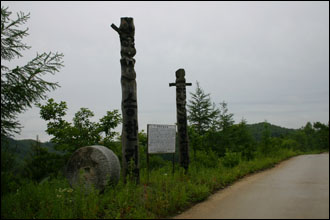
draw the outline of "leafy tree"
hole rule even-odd
[[[321,149],[329,150],[329,122],[328,125],[323,124],[319,122],[317,122],[313,124],[313,126],[316,132],[315,136],[318,141],[318,148]]]
[[[297,150],[299,150],[303,152],[306,152],[308,149],[308,142],[307,144],[308,140],[306,139],[308,139],[306,135],[302,129],[298,129],[297,131],[290,135],[290,139],[291,138],[298,143],[297,146]]]
[[[86,108],[80,108],[80,109],[75,115],[73,119],[73,127],[75,131],[74,133],[75,135],[75,141],[77,141],[79,146],[89,145],[94,144],[100,142],[101,138],[102,137],[98,134],[102,131],[99,127],[99,124],[90,120],[94,115],[94,113],[90,110]]]
[[[18,66],[13,69],[8,68],[4,63],[12,61],[14,59],[24,57],[20,52],[32,48],[21,41],[22,39],[28,35],[28,28],[21,30],[20,27],[27,22],[30,17],[30,14],[24,14],[23,12],[17,13],[17,18],[13,19],[10,17],[12,13],[6,7],[1,7],[1,136],[11,136],[15,133],[19,133],[21,126],[17,119],[18,114],[23,112],[37,102],[46,98],[46,92],[56,89],[59,85],[56,83],[44,81],[41,77],[46,74],[54,74],[59,71],[63,64],[62,59],[64,54],[51,52],[47,53],[37,54],[36,57],[23,66]]]
[[[262,136],[260,145],[260,149],[261,153],[266,154],[270,153],[271,149],[270,150],[271,146],[271,141],[270,124],[266,122],[264,124],[264,129],[262,133]]]
[[[193,125],[199,135],[204,135],[207,130],[211,128],[214,123],[217,119],[219,112],[219,110],[215,108],[215,103],[211,104],[210,94],[206,94],[200,86],[198,82],[196,82],[197,87],[196,88],[195,93],[190,93],[192,97],[189,101],[188,108],[188,119],[191,125]]]
[[[53,99],[49,99],[45,105],[38,104],[40,111],[41,118],[48,121],[46,132],[50,135],[54,136],[51,140],[55,145],[55,149],[63,151],[69,155],[79,148],[85,146],[97,144],[101,144],[109,147],[117,132],[112,131],[121,121],[121,117],[117,110],[111,111],[107,111],[106,115],[99,120],[99,122],[93,122],[89,119],[94,116],[93,112],[86,108],[81,108],[75,115],[73,119],[73,124],[64,120],[63,118],[66,114],[67,106],[65,102],[56,103]]]
[[[205,147],[203,148],[209,151],[213,151],[218,154],[217,155],[221,157],[225,155],[227,146],[224,141],[223,134],[221,131],[213,129],[211,129],[201,138],[200,142],[201,141]]]
[[[1,140],[4,147],[1,148],[1,197],[7,193],[16,191],[19,186],[20,178],[15,171],[15,169],[18,165],[16,160],[16,156],[11,152],[9,151],[7,143],[4,144],[5,141]]]
[[[299,143],[295,140],[291,138],[290,138],[286,137],[288,138],[283,138],[281,145],[281,148],[290,149],[296,151],[300,150],[299,149]]]
[[[63,169],[65,165],[65,158],[61,155],[57,153],[54,153],[48,152],[47,148],[41,147],[41,146],[39,141],[37,137],[37,142],[33,144],[32,144],[31,148],[32,150],[29,154],[29,155],[25,161],[24,172],[24,176],[36,181],[40,181],[44,178],[48,176],[58,176],[58,174],[60,174]]]
[[[188,125],[187,127],[189,139],[189,143],[193,150],[194,161],[196,158],[196,151],[199,150],[208,150],[206,149],[205,149],[205,145],[203,144],[203,140],[207,133],[203,135],[199,135],[197,132],[197,128],[196,130],[195,125]]]
[[[107,111],[106,115],[100,119],[99,127],[99,131],[104,132],[106,138],[110,141],[112,141],[118,134],[118,132],[113,131],[114,128],[118,126],[119,123],[121,123],[122,119],[120,114],[119,113],[116,109],[112,111]]]
[[[247,127],[247,123],[243,118],[242,121],[237,125],[233,125],[232,130],[231,130],[233,134],[232,133],[233,140],[232,138],[233,144],[233,149],[229,149],[233,152],[241,152],[243,158],[248,160],[253,159],[255,150],[256,150],[255,145],[255,141],[250,131]]]
[[[311,122],[307,122],[306,125],[301,128],[290,134],[287,138],[292,140],[295,144],[294,145],[294,149],[304,152],[313,151],[320,151],[329,150],[329,122],[328,125],[320,123],[321,122],[316,122],[312,124]]]
[[[104,146],[106,146],[112,150],[118,157],[121,162],[122,152],[121,139],[119,133],[113,130],[122,122],[122,120],[121,116],[117,109],[116,109],[112,111],[107,111],[105,116],[100,119],[99,121],[97,130],[102,134],[104,131],[104,134],[101,139],[99,143]]]
[[[319,146],[319,140],[317,140],[317,132],[313,126],[312,123],[308,122],[307,123],[303,129],[304,132],[307,137],[307,144],[309,149],[319,149],[318,144]]]

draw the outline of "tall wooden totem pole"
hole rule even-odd
[[[129,173],[137,183],[139,183],[139,161],[138,138],[138,128],[137,105],[136,73],[134,69],[135,61],[134,57],[136,53],[135,45],[134,41],[135,27],[133,22],[133,18],[127,17],[122,17],[119,28],[113,24],[110,26],[119,34],[121,46],[121,75],[122,97],[122,102],[121,104],[123,120],[122,127],[122,155],[123,175],[126,181],[126,177]]]
[[[191,83],[186,83],[185,74],[185,73],[184,69],[178,69],[176,72],[176,79],[175,83],[169,83],[169,86],[176,86],[176,95],[177,117],[178,134],[179,148],[179,161],[180,165],[184,168],[186,173],[188,172],[189,162],[190,162],[189,157],[189,146],[187,128],[187,124],[186,101],[186,86],[190,86],[193,84]]]

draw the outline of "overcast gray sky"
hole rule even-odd
[[[118,34],[109,26],[113,23],[119,26],[121,17],[133,17],[135,26],[136,62],[139,130],[146,129],[147,124],[174,124],[176,120],[175,89],[167,84],[175,81],[175,71],[180,68],[185,68],[187,82],[192,82],[193,86],[187,88],[187,98],[190,98],[189,92],[194,92],[197,80],[206,93],[210,93],[212,101],[218,104],[223,101],[228,103],[229,112],[233,113],[236,124],[243,118],[250,124],[265,121],[288,128],[300,128],[308,122],[317,122],[328,123],[329,119],[329,2],[179,2],[26,2],[1,1],[1,6],[9,6],[10,11],[32,13],[27,25],[30,35],[24,41],[33,48],[23,53],[24,58],[11,62],[11,65],[21,65],[32,59],[37,53],[53,51],[64,52],[64,68],[54,76],[46,76],[46,80],[59,83],[61,87],[47,95],[58,102],[66,100],[68,107],[66,119],[71,121],[75,113],[82,107],[90,108],[95,114],[94,120],[98,121],[108,110],[121,109],[120,58],[120,44]],[[20,135],[16,135],[17,139],[35,139],[37,134],[42,142],[51,139],[46,133],[46,122],[40,119],[38,108],[34,107],[18,117],[24,127]]]

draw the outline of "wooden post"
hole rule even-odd
[[[138,128],[137,105],[136,77],[136,73],[134,69],[135,61],[134,57],[136,53],[135,45],[134,41],[135,27],[133,22],[133,18],[127,17],[122,17],[119,29],[116,25],[112,24],[111,27],[119,34],[121,46],[121,76],[122,98],[122,102],[121,104],[123,120],[122,129],[122,155],[123,175],[126,182],[126,177],[129,173],[135,180],[138,184],[140,177],[139,170],[139,161],[138,138]]]
[[[180,165],[184,168],[186,172],[188,171],[189,163],[189,147],[188,138],[187,125],[186,102],[186,86],[190,86],[193,84],[189,83],[186,83],[185,77],[185,73],[184,69],[180,69],[176,71],[176,82],[174,83],[169,83],[169,86],[176,86],[176,94],[177,116],[178,135],[179,145],[179,161]]]

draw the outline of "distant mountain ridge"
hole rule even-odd
[[[251,124],[247,124],[247,126],[250,131],[252,135],[255,139],[256,141],[260,141],[262,136],[262,134],[265,128],[265,125],[268,124],[271,137],[280,137],[284,136],[289,135],[296,131],[298,129],[291,129],[282,127],[265,122],[259,122],[261,123]]]
[[[1,146],[2,150],[7,150],[17,156],[17,160],[24,160],[26,156],[28,156],[31,151],[31,146],[38,144],[39,143],[35,140],[29,139],[20,140],[16,140],[12,138],[8,137],[5,137],[4,140],[1,140],[1,143],[3,143],[3,146]],[[54,144],[50,142],[44,142],[46,143],[39,142],[40,146],[47,149],[50,152],[57,152],[54,148]]]

